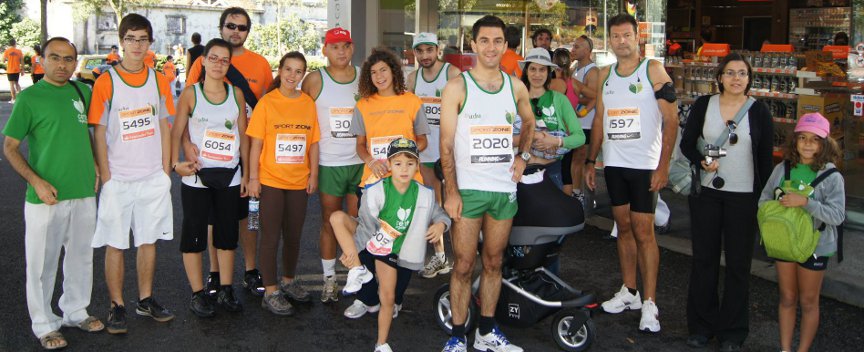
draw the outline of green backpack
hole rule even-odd
[[[806,262],[814,253],[819,241],[820,231],[825,229],[824,223],[819,229],[814,228],[812,216],[805,210],[800,207],[789,208],[782,205],[776,199],[763,203],[758,209],[757,218],[763,244],[769,257],[786,261],[792,261],[800,263]],[[839,171],[835,168],[830,168],[814,179],[809,185],[814,189],[821,182],[833,173]],[[788,161],[784,162],[785,174],[784,180],[790,180],[790,166]],[[775,190],[775,198],[784,193],[778,186]]]

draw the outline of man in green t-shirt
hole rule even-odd
[[[87,108],[91,92],[87,86],[68,81],[77,63],[76,49],[66,38],[56,37],[48,40],[43,46],[44,79],[20,93],[4,130],[4,154],[12,166],[27,182],[24,214],[25,220],[26,294],[33,331],[44,349],[63,348],[67,343],[58,330],[63,326],[73,326],[91,333],[104,329],[102,322],[87,313],[92,289],[92,249],[90,245],[96,226],[96,208],[95,195],[98,184],[87,121]],[[51,305],[61,247],[65,248],[63,292],[58,305],[64,314],[62,318],[54,314]],[[26,137],[29,147],[29,156],[26,160],[18,147]]]

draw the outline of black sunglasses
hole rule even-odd
[[[730,120],[726,123],[729,130],[729,141],[730,145],[735,145],[738,141],[738,136],[735,132],[736,129],[738,125],[735,121]]]
[[[539,98],[531,98],[530,101],[533,106],[534,106],[535,110],[534,109],[535,117],[538,117],[543,116],[542,107],[539,106]]]
[[[250,27],[246,25],[239,25],[232,23],[225,23],[224,27],[230,30],[237,30],[241,32],[245,32],[249,30]]]

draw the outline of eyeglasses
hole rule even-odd
[[[55,64],[64,63],[66,64],[73,63],[76,61],[74,57],[70,56],[60,57],[62,56],[56,55],[49,55],[48,58],[49,61]]]
[[[738,72],[731,70],[727,70],[722,73],[727,77],[732,78],[736,77],[743,78],[745,78],[749,76],[749,75],[748,71],[744,70],[736,71]]]
[[[133,37],[125,37],[124,39],[123,37],[123,42],[127,45],[149,45],[150,41],[150,39],[148,38],[136,39]]]
[[[726,123],[729,130],[729,141],[730,145],[735,145],[738,141],[738,136],[735,132],[736,128],[738,127],[736,122],[731,120]]]
[[[227,66],[231,64],[230,59],[226,58],[221,58],[221,59],[216,55],[211,55],[207,57],[208,61],[213,64],[220,64],[224,66]]]
[[[251,28],[247,25],[239,25],[232,23],[227,23],[223,25],[225,29],[226,28],[230,30],[237,30],[241,32],[246,32]]]

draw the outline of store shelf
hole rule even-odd
[[[795,94],[775,92],[768,92],[752,91],[752,89],[749,93],[750,96],[757,97],[770,98],[783,99],[787,99],[792,100],[797,99],[797,95]]]
[[[797,69],[779,68],[773,68],[757,67],[752,68],[753,72],[758,73],[774,74],[787,75],[797,75]]]

